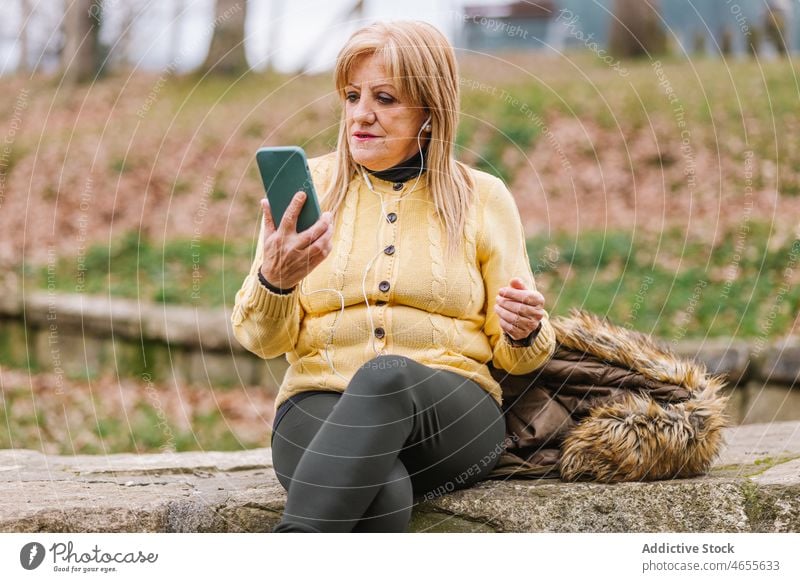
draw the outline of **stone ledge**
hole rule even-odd
[[[800,532],[800,421],[732,427],[726,431],[726,446],[711,474],[701,478],[626,484],[566,483],[556,480],[488,480],[468,490],[454,492],[416,505],[410,531],[491,532]],[[135,455],[81,456],[49,456],[30,450],[0,450],[0,532],[269,532],[280,518],[286,496],[273,471],[270,448],[247,451]]]
[[[98,337],[120,337],[137,340],[144,338],[176,346],[202,347],[207,350],[234,351],[247,352],[233,337],[230,323],[231,311],[229,307],[215,309],[140,301],[114,297],[68,293],[60,293],[54,296],[46,292],[35,291],[25,294],[24,311],[28,325],[47,327],[56,320],[59,328],[80,330],[81,334]],[[10,316],[22,315],[22,303],[16,304],[7,302],[0,304],[0,313]],[[51,320],[53,311],[58,319]]]

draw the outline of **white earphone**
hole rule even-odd
[[[374,323],[371,312],[371,308],[366,291],[366,277],[373,263],[384,250],[378,235],[379,230],[376,230],[376,239],[378,250],[365,269],[362,280],[362,291],[367,308],[367,312],[370,323],[370,331],[374,330]],[[350,380],[336,370],[329,355],[329,347],[332,343],[339,317],[337,317],[324,348],[324,357],[332,372],[347,382]],[[382,194],[374,190],[372,183],[362,166],[360,172],[370,191],[380,197],[382,218],[388,221],[388,216],[385,210],[385,205]],[[342,293],[336,289],[328,288],[307,292],[303,289],[307,279],[302,279],[300,286],[300,293],[305,296],[320,292],[331,291],[339,295],[341,304],[340,315],[344,312],[344,298]],[[417,134],[417,141],[420,154],[422,153],[420,138],[421,131],[432,132],[431,119],[430,114]],[[375,347],[375,335],[371,332],[371,341],[373,350],[378,356],[383,352]],[[410,190],[415,188],[421,176],[424,164],[422,165],[416,179],[414,185]],[[405,193],[398,198],[402,199]]]

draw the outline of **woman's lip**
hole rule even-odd
[[[355,139],[364,141],[377,138],[380,136],[368,135],[364,134],[366,135],[352,134]]]

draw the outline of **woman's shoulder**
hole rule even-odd
[[[503,229],[520,222],[519,210],[515,198],[502,178],[488,172],[467,166],[475,185],[474,192],[474,200],[479,221],[479,229],[482,233],[491,232],[497,229]],[[481,236],[481,241],[486,237]]]
[[[473,167],[461,162],[456,162],[466,169],[471,177],[475,186],[475,190],[478,200],[485,201],[496,195],[510,196],[510,192],[501,178],[490,173]]]
[[[308,164],[312,179],[317,190],[318,196],[322,196],[328,185],[333,172],[334,165],[336,161],[336,151],[322,155],[313,157],[308,159]]]
[[[312,174],[316,173],[320,174],[325,173],[330,173],[336,160],[336,151],[309,158],[308,161],[309,168]]]

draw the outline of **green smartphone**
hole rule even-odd
[[[277,228],[280,224],[284,214],[295,194],[302,189],[307,196],[297,221],[297,232],[302,232],[317,222],[322,214],[304,150],[298,146],[281,146],[279,147],[264,147],[257,150],[256,159],[271,211],[273,222]]]

